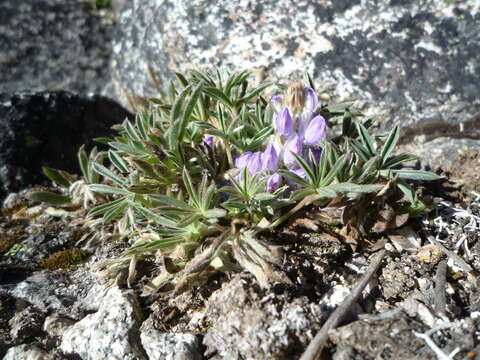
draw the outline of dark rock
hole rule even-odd
[[[93,1],[37,0],[3,0],[0,4],[0,47],[2,51],[0,58],[0,92],[11,93],[23,90],[39,91],[48,90],[66,90],[85,94],[91,92],[98,93],[109,79],[108,65],[110,60],[113,20],[107,12],[94,11]]]
[[[36,308],[32,306],[28,306],[28,307],[17,313],[15,315],[9,322],[11,329],[10,333],[11,337],[16,343],[20,343],[27,339],[40,334],[42,330],[43,323],[45,319],[45,314]]]
[[[42,173],[41,166],[47,166],[78,173],[79,169],[77,155],[78,148],[85,143],[89,149],[94,145],[93,138],[113,134],[109,127],[120,122],[131,114],[113,101],[100,96],[83,97],[66,92],[19,93],[12,95],[0,95],[0,126],[2,130],[2,136],[0,140],[0,200],[9,192],[14,192],[31,184],[49,184],[48,180]]]
[[[336,100],[351,98],[369,101],[368,111],[375,114],[381,113],[383,121],[389,126],[393,123],[412,124],[439,122],[456,123],[469,120],[480,112],[480,96],[477,90],[480,79],[480,64],[478,60],[478,49],[480,45],[480,12],[475,3],[438,0],[376,2],[372,1],[308,1],[294,5],[289,1],[236,2],[220,3],[206,0],[178,1],[133,0],[130,7],[124,10],[114,42],[113,77],[118,99],[123,91],[141,96],[157,95],[157,90],[148,69],[154,74],[160,84],[165,84],[174,71],[216,65],[240,69],[264,68],[272,80],[298,77],[298,70],[312,72],[320,87],[332,86],[330,94]]]
[[[39,265],[39,261],[46,258],[53,253],[58,251],[65,250],[72,241],[71,234],[65,233],[56,234],[42,233],[30,236],[18,244],[18,250],[14,252],[11,256],[5,256],[6,260],[5,263],[18,264],[34,267]]]
[[[47,271],[41,271],[36,273],[17,285],[10,293],[18,299],[17,303],[17,307],[22,308],[28,306],[28,303],[35,305],[37,308],[50,311],[59,311],[74,304],[78,298],[74,290],[70,290],[71,282],[70,277],[66,275],[58,273],[54,273]]]

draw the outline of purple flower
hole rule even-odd
[[[213,148],[214,144],[214,136],[212,135],[205,135],[203,139],[203,144],[209,147],[209,148]]]
[[[297,168],[298,166],[297,161],[293,154],[301,155],[302,151],[302,143],[300,137],[296,134],[288,139],[285,144],[284,147],[283,159],[284,165],[288,168]]]
[[[326,123],[323,117],[319,115],[313,118],[309,123],[305,131],[304,136],[304,143],[307,145],[316,145],[321,140],[325,139],[325,133]]]
[[[276,150],[273,144],[268,144],[263,154],[262,159],[262,169],[265,170],[271,170],[275,171],[277,169],[278,165],[278,155]]]
[[[262,170],[262,152],[256,152],[252,154],[252,155],[249,159],[246,166],[250,174],[253,175]]]
[[[283,135],[290,136],[293,132],[293,128],[294,122],[289,110],[286,106],[277,115],[275,126],[276,130],[278,134]]]
[[[312,88],[308,87],[305,87],[306,93],[305,110],[311,113],[315,111],[318,106],[318,100],[317,96]]]
[[[278,189],[282,181],[282,177],[279,174],[275,173],[269,177],[267,181],[266,188],[268,192],[272,192]]]
[[[246,167],[247,166],[247,162],[249,161],[253,154],[252,152],[246,152],[235,158],[234,163],[235,168],[242,169]]]

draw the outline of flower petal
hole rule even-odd
[[[326,127],[326,120],[320,115],[313,118],[308,125],[305,131],[304,136],[304,143],[307,145],[315,145],[317,144],[326,137],[325,131]]]
[[[278,165],[278,155],[276,150],[273,144],[268,144],[263,154],[262,159],[262,169],[265,170],[271,170],[275,171],[277,169]]]
[[[316,110],[319,104],[318,98],[315,92],[312,88],[308,87],[305,87],[306,93],[305,110],[306,110],[312,113]]]
[[[242,169],[246,167],[248,162],[253,154],[252,152],[246,152],[235,158],[234,163],[235,168],[240,169]]]
[[[299,155],[302,153],[302,143],[300,137],[296,134],[289,138],[285,144],[284,147],[283,161],[285,166],[288,168],[298,168],[298,164],[297,161],[292,153]]]
[[[269,192],[272,192],[278,189],[282,181],[282,177],[279,174],[275,173],[268,178],[266,186],[266,190]]]
[[[247,163],[247,168],[250,174],[253,175],[262,170],[262,152],[256,152],[252,154]]]
[[[203,144],[211,148],[213,148],[214,144],[214,136],[212,135],[205,135],[203,139]]]
[[[277,132],[281,135],[290,136],[293,132],[293,128],[294,122],[289,110],[288,107],[284,107],[278,114],[276,118],[275,127]]]

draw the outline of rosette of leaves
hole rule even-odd
[[[127,234],[132,246],[120,257],[110,262],[109,272],[126,271],[128,285],[133,283],[139,261],[152,257],[162,272],[147,284],[145,293],[174,289],[178,291],[205,278],[210,272],[244,268],[253,273],[262,286],[272,281],[290,282],[279,270],[281,263],[281,249],[266,242],[263,234],[280,225],[295,213],[310,205],[314,206],[323,220],[332,222],[331,209],[339,211],[338,222],[346,239],[355,247],[361,236],[373,232],[381,232],[402,224],[411,216],[417,215],[427,208],[405,181],[438,179],[433,173],[398,168],[403,162],[415,159],[410,155],[393,155],[399,136],[399,129],[395,128],[386,136],[372,136],[368,129],[371,121],[361,122],[356,119],[360,114],[350,110],[348,106],[323,107],[319,110],[333,123],[335,119],[343,125],[341,135],[321,144],[322,153],[318,161],[313,157],[295,157],[307,177],[302,177],[283,169],[280,174],[291,182],[273,192],[267,192],[264,178],[247,172],[233,174],[234,157],[247,151],[262,151],[273,132],[272,123],[273,112],[268,101],[262,96],[269,84],[251,87],[248,72],[232,73],[216,70],[209,72],[192,71],[187,75],[179,74],[157,98],[151,99],[151,108],[138,114],[134,122],[126,120],[115,127],[117,137],[96,139],[111,149],[83,159],[84,182],[98,201],[84,201],[89,217],[102,219],[105,224],[113,224],[119,232]],[[61,171],[48,172],[55,182],[72,189],[72,183],[60,179]],[[215,137],[214,145],[207,145],[202,140],[206,134]]]

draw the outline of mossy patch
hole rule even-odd
[[[64,269],[80,263],[87,259],[90,254],[88,252],[75,248],[70,249],[57,252],[51,255],[47,258],[40,261],[41,267],[51,270]]]
[[[22,241],[25,237],[24,235],[15,236],[9,235],[3,234],[5,233],[0,233],[0,255],[4,254],[5,255],[10,255],[9,253],[13,246],[17,244]]]

